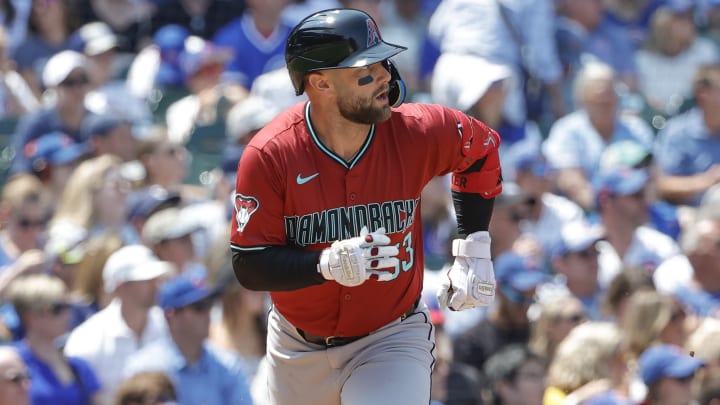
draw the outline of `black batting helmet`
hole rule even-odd
[[[304,93],[303,78],[307,73],[320,70],[338,68],[361,67],[387,60],[385,66],[391,74],[391,104],[400,104],[405,93],[405,87],[397,71],[388,59],[408,48],[392,44],[383,41],[375,21],[365,12],[354,9],[331,9],[318,12],[307,17],[298,24],[290,34],[286,44],[285,57],[290,76],[297,95]],[[393,100],[393,91],[396,99],[400,100]]]

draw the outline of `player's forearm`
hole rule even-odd
[[[494,203],[494,198],[486,199],[479,194],[453,191],[452,194],[456,215],[459,234],[466,235],[479,231],[488,231]]]
[[[320,284],[326,280],[316,271],[321,251],[308,251],[282,246],[275,246],[259,251],[248,252],[233,250],[233,268],[237,279],[242,286],[251,290],[262,291],[289,291]]]

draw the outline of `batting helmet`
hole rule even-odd
[[[367,66],[382,61],[391,74],[390,104],[394,106],[401,104],[405,95],[405,86],[396,69],[388,59],[408,48],[384,42],[381,37],[375,21],[366,13],[356,9],[332,9],[318,12],[307,17],[296,26],[290,34],[286,44],[285,57],[290,76],[297,95],[304,93],[304,77],[307,73],[327,69],[357,67]]]

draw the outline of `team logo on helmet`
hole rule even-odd
[[[372,19],[366,19],[368,32],[367,37],[367,43],[366,48],[377,44],[381,41],[380,40],[378,29],[375,23]]]
[[[235,217],[237,224],[237,231],[242,232],[249,221],[251,216],[256,212],[259,206],[259,202],[256,198],[249,196],[245,196],[241,194],[235,194]]]

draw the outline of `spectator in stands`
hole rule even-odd
[[[589,403],[592,398],[609,396],[615,400],[614,404],[631,404],[622,399],[626,374],[626,367],[623,357],[621,332],[617,325],[607,322],[587,322],[574,328],[558,347],[555,355],[549,367],[548,376],[548,389],[546,390],[543,403],[549,405],[557,405],[565,403]]]
[[[685,352],[680,347],[672,345],[657,345],[644,352],[639,361],[640,374],[644,383],[649,389],[644,404],[653,405],[678,404],[692,404],[692,382],[696,373],[703,365],[702,360],[694,358]]]
[[[655,10],[666,3],[666,0],[608,0],[603,2],[605,11],[606,18],[609,22],[622,28],[625,32],[625,37],[628,39],[634,50],[638,49],[644,43],[648,33],[650,24],[650,20]]]
[[[177,207],[181,205],[181,196],[176,192],[169,191],[158,185],[152,185],[147,187],[143,187],[133,191],[127,197],[127,215],[128,221],[136,231],[139,236],[142,232],[143,227],[148,218],[156,212],[162,209],[172,207]]]
[[[142,371],[161,371],[171,376],[177,383],[178,402],[212,405],[236,404],[241,405],[253,403],[249,390],[247,378],[238,359],[226,353],[221,352],[207,343],[210,321],[210,311],[218,292],[208,286],[204,279],[192,274],[184,274],[167,281],[161,288],[158,297],[159,305],[164,311],[170,334],[169,338],[153,342],[132,355],[124,369],[125,376],[129,376]]]
[[[74,319],[72,325],[73,329],[90,317],[107,306],[113,297],[105,289],[103,283],[103,268],[108,258],[123,246],[123,242],[119,235],[112,233],[106,233],[95,237],[87,241],[82,247],[82,257],[75,267],[75,272],[71,292],[76,307],[83,308],[84,319]]]
[[[428,28],[431,41],[438,46],[442,54],[475,55],[490,63],[504,66],[512,71],[513,76],[504,105],[504,117],[509,125],[524,128],[527,117],[525,83],[529,76],[537,78],[548,89],[551,96],[552,116],[562,116],[565,112],[560,87],[561,67],[553,37],[554,28],[553,11],[553,2],[546,0],[527,2],[484,0],[454,0],[441,2],[431,17]]]
[[[559,53],[564,62],[566,73],[565,82],[571,84],[575,80],[575,76],[584,66],[588,60],[596,61],[609,65],[615,71],[620,82],[624,84],[629,91],[636,91],[638,87],[637,69],[634,58],[634,49],[625,32],[620,28],[612,24],[605,18],[602,0],[561,0],[556,2],[557,8],[557,30],[555,34]],[[578,104],[580,100],[569,100],[575,103],[575,108],[583,108]]]
[[[540,254],[549,258],[562,237],[561,230],[565,224],[579,220],[584,216],[582,208],[572,201],[552,192],[556,174],[548,165],[546,161],[538,150],[525,149],[516,155],[514,163],[515,181],[527,196],[523,204],[518,210],[521,215],[520,227],[524,234],[529,235],[540,244],[541,249]]]
[[[80,21],[84,23],[99,21],[106,23],[119,38],[118,49],[124,53],[135,53],[139,51],[138,47],[152,35],[150,22],[151,18],[157,11],[158,7],[161,3],[150,0],[80,0],[75,2]]]
[[[232,20],[240,16],[248,5],[249,1],[225,0],[163,0],[157,12],[152,19],[152,26],[155,33],[159,27],[171,24],[179,25],[188,28],[191,35],[195,35],[207,40],[212,39],[214,35]]]
[[[89,77],[92,89],[85,98],[85,105],[88,110],[98,114],[110,115],[127,120],[138,126],[149,126],[152,122],[153,118],[147,101],[131,93],[126,81],[119,76],[121,66],[117,49],[119,45],[119,40],[107,24],[100,21],[94,21],[81,26],[69,39],[69,48],[85,55],[89,62]]]
[[[706,364],[706,369],[710,372],[720,372],[720,318],[714,317],[708,317],[702,319],[698,327],[689,335],[684,348],[695,357],[702,360]]]
[[[199,131],[201,127],[210,127],[214,128],[214,133],[197,134],[204,137],[217,136],[225,133],[225,121],[229,108],[247,96],[247,91],[239,86],[225,84],[220,81],[225,62],[231,58],[231,52],[229,48],[221,48],[196,36],[190,36],[185,41],[185,45],[179,56],[179,60],[185,82],[190,94],[171,104],[168,108],[165,120],[169,138],[174,141],[184,143],[191,139],[195,131]]]
[[[46,258],[45,273],[58,277],[65,284],[66,288],[71,289],[75,282],[76,265],[80,262],[84,254],[84,245],[87,241],[87,231],[83,228],[65,221],[61,221],[53,224],[47,230],[44,236],[45,237],[44,250]]]
[[[720,129],[720,115],[716,113],[720,107],[720,64],[702,66],[694,77],[693,86],[697,106],[682,114],[669,120],[666,125],[658,134],[654,155],[660,171],[658,179],[658,193],[660,197],[676,204],[697,205],[707,189],[720,182],[720,137],[716,136]]]
[[[667,116],[674,115],[682,110],[691,98],[693,77],[701,66],[719,62],[720,52],[710,40],[696,36],[696,28],[691,10],[692,2],[684,2],[684,7],[673,6],[672,3],[668,6],[658,9],[652,17],[650,34],[643,48],[639,50],[636,55],[639,76],[640,90],[652,110]]]
[[[519,344],[512,344],[501,349],[487,360],[484,367],[484,372],[488,379],[495,398],[494,403],[500,405],[543,405],[543,393],[546,388],[546,365],[544,359],[531,351],[526,346]]]
[[[496,299],[496,305],[490,307],[486,317],[477,324],[454,339],[454,359],[472,366],[481,372],[487,359],[501,348],[512,343],[528,344],[530,329],[527,313],[530,306],[535,301],[534,297],[536,287],[548,280],[540,268],[537,259],[508,252],[495,258],[495,275],[497,284]]]
[[[85,96],[89,90],[88,61],[83,55],[73,51],[64,51],[52,56],[45,66],[42,77],[44,83],[55,102],[40,110],[25,116],[19,121],[12,139],[12,147],[16,152],[12,166],[12,172],[29,172],[30,168],[24,154],[20,153],[28,142],[38,137],[51,132],[58,131],[65,133],[77,142],[83,142],[81,130],[82,121],[88,113],[83,104]],[[59,4],[60,1],[41,1],[37,3],[48,3]]]
[[[61,195],[72,173],[80,162],[90,153],[86,144],[73,141],[66,133],[55,131],[43,135],[27,143],[22,151],[29,165],[32,174],[40,179],[51,195],[56,196]]]
[[[25,114],[33,112],[40,108],[39,100],[20,73],[16,69],[16,64],[10,55],[10,40],[7,30],[2,26],[0,26],[0,72],[2,72],[2,77],[0,77],[0,118],[18,118]]]
[[[181,208],[169,207],[158,211],[148,218],[142,229],[142,239],[145,245],[151,248],[158,258],[173,264],[177,273],[182,273],[191,269],[196,259],[196,253],[193,246],[192,233],[198,230],[197,223],[182,212]]]
[[[620,326],[624,332],[627,346],[631,359],[638,359],[642,353],[650,347],[657,344],[671,344],[679,346],[684,346],[687,336],[686,326],[687,315],[682,305],[674,297],[649,290],[643,290],[634,292],[629,299],[624,320]]]
[[[46,228],[50,213],[50,205],[42,183],[32,175],[18,175],[9,179],[2,189],[2,194],[0,198],[0,222],[2,226],[0,230],[0,279],[9,276],[16,276],[26,271],[35,270],[44,263],[44,256],[42,252],[42,242],[40,237]]]
[[[584,313],[592,320],[599,320],[603,318],[601,308],[601,300],[604,292],[599,283],[598,276],[599,270],[598,251],[596,245],[603,237],[603,230],[598,226],[592,226],[583,219],[565,224],[561,230],[561,237],[558,244],[552,253],[552,268],[558,279],[556,283],[566,286],[567,290],[581,301],[584,309]]]
[[[12,56],[18,65],[18,70],[38,98],[40,98],[44,90],[54,86],[46,82],[44,78],[44,65],[56,54],[66,49],[67,40],[79,25],[76,15],[77,9],[71,5],[71,0],[50,1],[46,0],[32,1],[28,23],[28,32],[25,38],[15,50]]]
[[[289,73],[284,64],[282,67],[260,74],[253,83],[250,90],[250,94],[268,100],[272,102],[276,110],[281,111],[299,102],[303,102],[307,100],[307,95],[304,93],[297,96],[292,85]]]
[[[132,131],[132,124],[131,122],[116,115],[102,114],[104,115],[89,115],[83,120],[81,131],[84,139],[88,140],[90,144],[93,156],[100,156],[106,154],[114,155],[126,162],[135,160],[137,157],[137,143]]]
[[[171,264],[157,259],[148,248],[140,245],[127,245],[116,251],[108,258],[103,269],[103,281],[106,292],[114,297],[110,304],[71,332],[64,349],[66,355],[79,357],[87,361],[97,373],[103,388],[102,395],[103,403],[110,403],[123,377],[123,370],[129,356],[152,342],[167,338],[168,331],[161,309],[155,305],[158,279],[171,275],[173,271]]]
[[[607,64],[595,62],[586,64],[578,74],[574,83],[574,96],[579,106],[578,110],[559,119],[552,126],[548,136],[543,145],[543,152],[551,167],[558,170],[557,185],[558,190],[589,212],[593,209],[593,194],[591,181],[598,168],[602,152],[609,144],[628,139],[637,141],[651,149],[653,133],[649,125],[639,118],[627,114],[621,115],[618,106],[618,97],[615,90],[616,80],[615,71]]]
[[[25,40],[28,30],[28,21],[32,3],[20,0],[2,0],[0,3],[0,23],[9,36],[8,49],[12,55],[21,42]]]
[[[62,281],[54,277],[41,274],[16,279],[10,286],[8,296],[19,317],[25,332],[25,338],[16,345],[28,368],[31,379],[30,392],[31,401],[38,404],[42,403],[84,405],[99,405],[100,384],[94,371],[87,362],[74,356],[64,356],[56,340],[68,332],[70,317],[70,306],[67,290]]]
[[[689,264],[689,268],[678,263],[674,268],[669,266],[662,269],[662,273],[657,274],[658,277],[667,276],[667,281],[663,284],[670,286],[673,282],[672,292],[676,297],[700,316],[716,317],[720,316],[720,269],[717,264],[720,257],[720,213],[717,206],[714,215],[706,217],[701,217],[691,222],[681,236],[681,246]],[[680,275],[673,274],[673,270],[682,274]]]
[[[269,296],[265,292],[248,290],[234,282],[234,275],[230,259],[227,255],[225,243],[217,242],[208,261],[214,261],[214,264],[208,263],[208,271],[212,276],[211,285],[224,288],[219,298],[222,310],[221,319],[213,320],[210,326],[209,341],[218,347],[237,355],[245,365],[249,380],[255,377],[260,362],[265,356],[266,346],[267,326],[265,320]]]
[[[234,104],[227,114],[226,125],[226,133],[227,139],[230,144],[243,145],[247,145],[254,135],[274,118],[280,111],[272,100],[263,98],[256,96],[250,96]]]
[[[292,26],[281,18],[282,10],[291,2],[287,0],[277,0],[273,1],[259,0],[245,0],[247,8],[240,17],[234,19],[222,27],[213,37],[213,42],[219,46],[233,48],[233,57],[226,65],[224,75],[226,79],[243,87],[248,90],[252,87],[254,81],[260,74],[280,68],[285,65],[284,56],[285,44],[291,30]]]
[[[186,186],[183,181],[187,177],[190,155],[183,144],[169,140],[165,127],[155,127],[149,134],[138,143],[138,159],[144,167],[146,175],[142,186],[158,185],[171,192],[176,192],[180,194],[184,201],[191,201],[198,198],[198,195],[206,196],[205,191]]]
[[[29,393],[30,383],[30,376],[26,364],[15,348],[11,346],[0,346],[0,405],[30,405],[30,397]]]
[[[161,372],[141,372],[123,381],[116,394],[114,405],[157,405],[170,404],[177,401],[177,397],[176,390],[172,381],[167,375]]]
[[[586,321],[586,315],[581,301],[572,295],[559,293],[557,296],[545,297],[539,292],[540,298],[536,308],[537,314],[531,325],[531,333],[529,347],[534,353],[551,362],[555,354],[557,347],[575,327]]]
[[[626,323],[625,319],[627,312],[627,303],[636,290],[654,290],[652,277],[640,269],[632,268],[624,268],[611,282],[605,292],[602,305],[604,315],[620,326]]]
[[[187,28],[177,25],[166,25],[157,30],[153,37],[152,43],[145,46],[133,57],[127,76],[127,81],[130,91],[138,97],[149,102],[158,97],[164,98],[163,90],[174,89],[180,93],[184,92],[184,78],[179,63],[179,55],[184,46],[184,41],[190,34]],[[162,100],[155,100],[156,103]],[[157,104],[152,107],[157,108]]]
[[[87,231],[90,237],[106,232],[119,232],[127,243],[137,240],[137,236],[132,228],[126,221],[126,209],[125,200],[130,186],[128,181],[122,176],[120,158],[112,155],[102,155],[83,162],[77,167],[68,180],[66,187],[58,202],[56,210],[52,219],[53,223],[64,220],[81,227]]]
[[[681,252],[672,238],[648,226],[648,186],[649,176],[646,170],[620,169],[613,169],[598,173],[594,181],[596,190],[596,202],[600,220],[605,230],[605,240],[597,244],[600,255],[600,283],[604,288],[625,267],[641,268],[651,275],[660,264]]]

